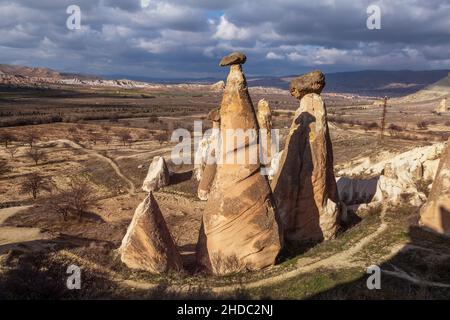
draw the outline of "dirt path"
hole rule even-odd
[[[43,232],[40,228],[12,227],[8,226],[3,226],[3,223],[10,217],[16,214],[21,211],[32,206],[18,206],[20,207],[15,207],[0,209],[0,254],[15,247],[15,245],[20,243],[36,241],[37,240],[49,239],[52,237],[47,233]]]
[[[246,283],[233,284],[222,286],[213,286],[209,289],[215,293],[228,293],[244,289],[251,289],[278,284],[301,275],[313,272],[323,268],[337,269],[342,268],[363,267],[367,267],[362,260],[355,259],[357,254],[367,245],[376,240],[381,234],[387,230],[388,226],[384,219],[385,209],[381,215],[381,224],[374,232],[361,239],[355,244],[347,249],[320,260],[313,260],[309,258],[300,258],[297,262],[295,269],[272,277]],[[386,274],[397,277],[415,284],[437,287],[449,288],[450,284],[428,281],[407,273],[394,266],[395,271],[381,270]],[[145,290],[153,288],[158,285],[154,283],[124,279],[116,276],[114,281],[126,286]],[[392,255],[397,253],[406,245],[394,244],[389,257],[383,257],[380,262],[387,260]],[[172,290],[178,292],[182,292],[193,289],[192,285],[178,286]]]
[[[78,150],[82,150],[86,153],[90,155],[94,156],[108,163],[119,177],[128,184],[128,186],[127,190],[130,195],[134,195],[136,193],[136,189],[132,181],[122,173],[120,169],[116,163],[111,159],[101,154],[94,150],[88,149],[78,144],[73,141],[66,139],[57,139],[59,140],[50,141],[49,143],[55,142],[58,143],[63,143],[70,146],[71,147]]]

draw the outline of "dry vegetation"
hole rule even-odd
[[[195,247],[204,203],[196,199],[197,182],[192,177],[192,166],[175,166],[168,162],[173,175],[170,186],[154,194],[182,254],[188,273],[160,277],[130,270],[121,264],[115,251],[119,246],[136,207],[145,195],[139,188],[153,157],[157,155],[169,156],[173,143],[169,142],[171,129],[181,127],[192,129],[193,121],[205,119],[207,112],[219,104],[221,95],[217,92],[169,91],[142,92],[138,90],[110,90],[104,89],[44,90],[2,89],[0,101],[0,191],[0,208],[29,205],[4,221],[2,227],[37,228],[47,236],[28,242],[0,242],[0,298],[178,298],[218,297],[253,298],[392,298],[449,297],[449,292],[442,289],[416,286],[394,277],[386,277],[385,292],[369,293],[365,287],[365,273],[362,267],[315,269],[286,281],[250,289],[244,284],[283,274],[296,269],[299,263],[319,260],[347,249],[376,230],[381,225],[380,210],[358,213],[355,222],[335,240],[312,247],[288,247],[280,256],[280,264],[274,268],[254,273],[240,273],[226,277],[209,277],[195,272],[194,261]],[[387,111],[385,139],[379,140],[381,107],[369,105],[367,100],[348,100],[326,96],[335,157],[336,169],[362,157],[379,155],[384,152],[399,153],[434,140],[443,140],[449,133],[450,114],[438,115],[430,112],[432,104],[391,106]],[[410,224],[418,217],[416,208],[390,208],[387,218],[390,227],[356,257],[368,263],[384,257],[376,256],[382,245],[411,243],[425,247],[432,243],[435,248],[450,248],[447,241],[416,230]],[[284,135],[289,128],[297,102],[289,94],[252,93],[254,102],[266,97],[274,111],[273,125]],[[427,279],[427,272],[434,268],[438,274],[448,273],[448,259],[434,264],[417,253],[405,252],[385,260],[386,268],[391,263]],[[82,266],[85,284],[82,291],[70,292],[65,287],[65,268],[73,262]],[[160,283],[150,290],[136,289],[120,280],[130,279],[143,284]],[[233,283],[237,288],[218,295],[210,291],[210,286],[225,286]],[[190,288],[182,292],[173,292],[172,285]],[[447,281],[444,275],[434,281]],[[23,279],[35,279],[29,283]]]

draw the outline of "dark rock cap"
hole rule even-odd
[[[312,93],[320,94],[323,89],[325,85],[325,76],[320,70],[316,70],[309,73],[307,73],[294,79],[290,83],[290,91],[291,95],[300,100],[302,98],[307,94]]]
[[[222,58],[219,65],[222,66],[227,66],[237,64],[244,64],[246,61],[246,55],[240,52],[236,51]]]

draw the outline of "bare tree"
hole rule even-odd
[[[428,129],[428,122],[423,120],[424,121],[421,121],[417,122],[416,126],[419,128],[417,129],[424,130]]]
[[[132,141],[132,137],[130,131],[126,130],[123,130],[118,133],[118,137],[119,137],[123,144],[123,146],[126,146],[128,144],[130,145]]]
[[[77,129],[76,127],[72,126],[68,128],[68,132],[71,134],[76,134],[78,130]]]
[[[105,145],[109,145],[112,141],[112,137],[108,135],[104,135],[102,138],[103,141]]]
[[[99,140],[100,136],[98,132],[91,131],[90,133],[89,131],[89,141],[94,145],[96,145],[97,141]]]
[[[155,123],[159,121],[159,119],[157,115],[151,115],[148,120],[149,123]]]
[[[4,132],[0,133],[0,143],[3,143],[6,149],[7,148],[8,148],[9,143],[16,141],[17,138],[11,133],[7,132]]]
[[[0,160],[0,176],[1,176],[11,171],[11,169],[7,162],[8,161],[2,160]]]
[[[10,146],[5,150],[10,154],[11,158],[12,159],[13,159],[15,155],[18,151],[18,146],[14,146],[12,145]]]
[[[26,175],[21,185],[21,192],[30,194],[34,200],[36,200],[38,195],[41,191],[45,191],[50,192],[52,187],[50,183],[46,178],[41,175],[37,173],[33,173]]]
[[[155,136],[155,138],[160,144],[161,145],[165,142],[169,141],[168,140],[168,133],[164,131],[164,132],[157,133]]]
[[[67,189],[59,192],[49,203],[50,207],[58,213],[62,215],[63,219],[66,220],[69,214],[74,214],[81,220],[83,214],[87,212],[97,202],[93,195],[93,191],[86,181],[79,179],[73,179],[70,183]]]
[[[35,162],[35,165],[38,165],[39,161],[43,161],[47,159],[46,153],[38,149],[34,148],[35,149],[30,149],[26,154],[28,158]]]
[[[102,125],[102,129],[105,133],[109,133],[110,131],[110,127],[105,125],[103,127]]]
[[[146,131],[141,131],[140,133],[139,131],[138,138],[141,140],[146,140],[150,139],[150,132]]]
[[[26,143],[31,147],[29,148],[33,148],[33,144],[39,140],[40,136],[37,132],[33,131],[28,131],[30,132],[26,132],[23,136],[23,139],[25,143]]]

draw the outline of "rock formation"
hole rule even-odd
[[[420,217],[420,225],[427,228],[448,236],[450,236],[450,139],[449,139],[445,150],[442,155],[437,172],[437,174],[434,181],[426,204],[421,210]]]
[[[200,200],[206,201],[212,185],[216,172],[217,165],[215,157],[216,155],[216,150],[218,147],[218,142],[220,131],[220,112],[218,108],[211,111],[208,115],[208,119],[212,121],[212,132],[210,136],[204,141],[202,146],[203,150],[201,152],[204,154],[201,168],[200,181],[198,188],[198,196]]]
[[[358,165],[346,170],[340,170],[337,175],[341,176],[337,180],[339,194],[341,199],[345,204],[349,205],[365,203],[386,203],[397,204],[401,202],[406,202],[415,206],[420,206],[426,200],[426,195],[417,187],[425,182],[431,182],[435,177],[439,163],[439,159],[442,153],[444,147],[444,143],[438,143],[431,146],[419,147],[398,155],[389,157],[386,159],[374,164],[368,159]],[[360,176],[370,177],[367,179],[360,179]]]
[[[447,97],[443,98],[440,102],[439,106],[437,107],[435,111],[438,113],[448,112],[447,111],[447,98],[445,98]]]
[[[152,162],[149,167],[147,175],[143,183],[142,189],[147,192],[156,191],[163,187],[168,185],[170,178],[170,174],[165,161],[163,157],[155,156]]]
[[[313,93],[317,94],[321,93],[325,85],[325,78],[322,72],[318,70],[316,70],[309,73],[303,75],[292,80],[290,84],[290,92],[292,96],[300,100],[307,94]]]
[[[143,270],[153,273],[162,273],[170,271],[178,271],[183,269],[181,257],[171,236],[158,205],[151,192],[150,192],[146,199],[139,205],[135,212],[132,220],[123,239],[119,252],[121,256],[121,261],[129,267],[129,268]]]
[[[286,239],[296,241],[310,240],[319,241],[333,238],[336,234],[340,223],[340,201],[333,171],[333,158],[332,147],[327,124],[325,104],[317,93],[321,92],[325,83],[323,73],[316,71],[295,79],[291,83],[291,92],[294,97],[300,98],[300,106],[296,112],[281,158],[278,171],[275,175],[271,183],[278,211]]]
[[[262,163],[269,166],[272,156],[271,157],[272,149],[272,138],[271,134],[272,126],[272,117],[270,108],[268,103],[265,99],[261,99],[258,103],[257,118],[260,130],[260,147],[262,150],[262,154],[266,159],[261,159]]]
[[[255,130],[255,135],[258,128],[256,116],[248,91],[245,78],[240,63],[244,63],[246,59],[242,53],[234,53],[222,60],[221,65],[231,65],[220,110],[220,129],[221,135],[220,156],[214,181],[203,216],[203,232],[200,232],[197,253],[198,263],[216,274],[224,274],[245,269],[254,270],[273,265],[281,247],[281,242],[278,224],[276,220],[276,212],[271,200],[271,191],[266,177],[260,174],[260,165],[256,146],[256,158],[254,162],[247,159],[242,163],[235,161],[226,161],[225,158],[236,156],[235,160],[244,154],[249,155],[253,150],[249,139],[235,145],[225,138],[228,129]]]
[[[222,80],[220,81],[219,81],[211,85],[211,90],[216,91],[223,91],[225,87],[225,84],[223,80]]]

